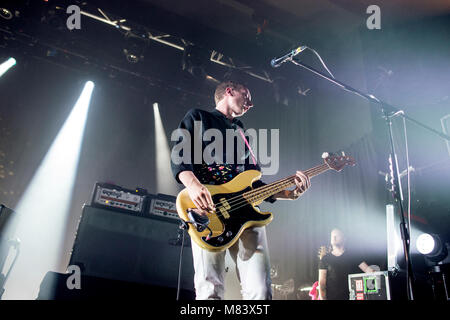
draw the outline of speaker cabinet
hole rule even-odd
[[[143,217],[84,205],[75,240],[69,264],[80,266],[82,275],[131,282],[146,284],[170,288],[177,288],[181,245],[181,237],[179,237],[179,225],[177,221],[163,220],[156,217]],[[194,290],[193,280],[194,274],[189,235],[185,233],[180,288],[186,290]]]
[[[116,280],[86,276],[81,276],[80,281],[80,287],[69,289],[67,283],[72,281],[69,274],[64,274],[53,272],[47,272],[41,283],[37,300],[109,300],[111,299],[123,301],[174,301],[177,296],[177,289],[131,282],[127,282]],[[195,299],[195,292],[181,289],[178,295],[180,301],[190,301]]]

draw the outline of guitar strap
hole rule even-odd
[[[240,129],[238,129],[241,135],[241,136],[249,150],[251,154],[253,164],[256,165],[256,158],[246,138],[242,130],[242,129],[238,128]]]

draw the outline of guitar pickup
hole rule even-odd
[[[229,204],[226,199],[227,198],[222,198],[219,200],[221,205],[219,208],[219,210],[224,218],[226,219],[230,218],[230,216],[227,210],[230,210],[231,208]]]

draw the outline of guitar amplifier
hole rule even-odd
[[[378,272],[369,273],[349,274],[348,277],[348,282],[350,294],[350,300],[391,300],[388,271],[380,271]]]
[[[180,261],[180,253],[182,240],[178,223],[157,219],[121,213],[112,210],[84,205],[70,258],[69,265],[79,265],[82,275],[129,282],[176,288]],[[194,273],[189,236],[185,234],[180,285],[182,289],[193,290],[193,281]]]
[[[91,205],[95,207],[104,208],[140,215],[144,214],[148,200],[148,195],[146,189],[137,188],[134,190],[128,189],[108,183],[96,183],[93,190],[91,202]]]
[[[163,194],[157,194],[156,196],[152,196],[149,200],[148,215],[151,217],[155,217],[167,219],[174,221],[179,221],[179,217],[177,213],[176,206],[176,197],[174,196]]]

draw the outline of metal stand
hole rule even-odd
[[[180,219],[180,221],[178,233],[178,239],[179,241],[181,237],[181,243],[179,242],[180,246],[181,245],[179,262],[178,279],[177,286],[177,290],[176,301],[179,301],[179,298],[181,286],[181,282],[182,264],[183,253],[185,237],[185,230],[189,229],[188,228],[188,225],[184,220]]]
[[[296,65],[301,67],[325,79],[338,86],[344,90],[359,96],[380,107],[388,126],[391,151],[391,155],[393,170],[393,183],[395,188],[394,197],[400,206],[401,216],[400,230],[403,244],[403,250],[407,267],[406,271],[407,281],[407,290],[408,300],[413,300],[413,274],[409,249],[409,239],[410,241],[409,231],[404,217],[403,200],[401,194],[400,181],[400,177],[398,169],[398,164],[393,141],[392,126],[391,118],[395,115],[399,115],[408,120],[420,126],[446,140],[450,142],[450,136],[446,135],[415,120],[406,115],[403,111],[398,109],[393,106],[382,101],[371,95],[366,94],[359,91],[308,66],[298,61],[291,59],[290,61]]]
[[[436,265],[431,268],[429,272],[431,276],[432,286],[433,295],[435,300],[444,300],[449,301],[450,299],[449,293],[447,285],[447,279],[446,274],[449,270],[448,265],[444,266]]]

